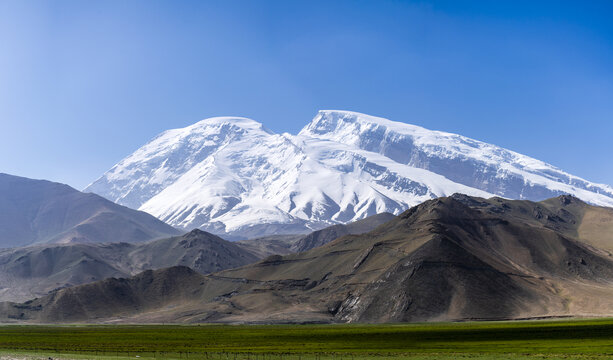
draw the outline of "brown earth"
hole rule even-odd
[[[133,244],[127,243],[87,243],[45,244],[18,248],[0,249],[0,301],[24,301],[37,297],[41,297],[53,290],[98,281],[110,277],[128,277],[148,269],[157,269],[179,265],[188,266],[202,274],[206,274],[253,263],[270,255],[279,254],[283,255],[296,252],[297,247],[316,246],[333,240],[345,234],[366,232],[393,218],[392,214],[386,213],[372,216],[354,223],[333,226],[304,235],[280,235],[236,242],[230,242],[212,234],[197,229],[185,235]]]
[[[202,274],[206,274],[240,266],[255,262],[261,258],[236,244],[200,230],[194,230],[184,235],[136,244],[122,243],[87,244],[63,244],[43,245],[13,249],[0,250],[0,300],[9,301],[23,301],[36,297],[41,297],[54,290],[101,280],[111,277],[128,277],[149,269],[156,269],[180,265],[187,266]]]
[[[498,198],[486,199],[455,195],[450,197],[431,200],[410,209],[391,221],[366,234],[344,236],[325,245],[308,251],[284,256],[275,255],[257,263],[204,276],[183,268],[149,272],[127,280],[112,280],[60,290],[48,296],[23,304],[3,303],[0,312],[6,321],[57,322],[351,322],[439,321],[477,319],[507,319],[566,316],[609,316],[613,314],[613,233],[605,233],[613,224],[612,209],[590,206],[573,197],[563,196],[541,202],[515,201]]]

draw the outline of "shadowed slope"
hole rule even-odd
[[[193,289],[197,289],[203,279],[201,275],[187,267],[179,266],[158,270],[148,270],[128,279],[120,278],[111,278],[97,282],[60,290],[42,298],[34,300],[13,308],[14,312],[8,316],[14,319],[22,318],[27,311],[50,322],[94,321],[100,318],[109,318],[125,316],[135,313],[159,308],[173,304],[180,304],[187,300],[193,298]]]
[[[88,244],[52,244],[0,250],[0,300],[9,301],[22,301],[47,294],[51,290],[97,281],[109,277],[126,277],[148,269],[156,269],[178,265],[188,266],[200,273],[205,274],[246,265],[273,254],[288,254],[296,251],[297,243],[304,247],[313,246],[334,240],[344,234],[369,231],[394,216],[386,213],[377,215],[346,225],[337,225],[305,235],[287,235],[234,242],[230,242],[212,234],[196,229],[184,235],[136,244],[120,243]]]
[[[156,269],[179,265],[188,266],[200,273],[205,274],[252,263],[258,260],[257,256],[233,243],[199,230],[194,230],[181,236],[135,244],[122,243],[41,245],[23,248],[0,250],[0,300],[19,301],[42,296],[55,289],[101,280],[110,277],[127,277],[148,269]]]

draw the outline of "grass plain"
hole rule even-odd
[[[166,359],[251,360],[364,360],[394,358],[423,360],[444,359],[613,359],[613,319],[589,319],[583,320],[484,322],[400,324],[371,325],[359,324],[325,325],[65,325],[0,325],[0,358],[16,358],[25,359],[50,357],[64,359]]]

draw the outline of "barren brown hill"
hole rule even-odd
[[[119,317],[126,322],[156,322],[165,321],[188,322],[379,322],[481,319],[507,319],[561,316],[604,316],[613,314],[613,235],[604,233],[613,225],[613,210],[588,205],[573,197],[564,196],[541,202],[514,201],[497,198],[485,199],[455,195],[429,201],[408,210],[393,220],[366,234],[345,236],[323,246],[305,252],[283,256],[272,256],[260,262],[198,278],[189,290],[182,289],[180,307],[158,307],[156,311],[136,309],[129,313],[111,314],[103,308],[88,308],[87,314],[59,319],[52,313],[69,310],[49,310],[51,303],[72,304],[86,288],[63,289],[53,295],[23,304],[3,304],[4,319],[19,317],[23,321],[42,322],[65,321],[106,321]]]
[[[110,320],[118,318],[128,317],[136,313],[145,313],[151,310],[158,310],[165,307],[180,306],[194,297],[193,291],[198,289],[203,280],[203,276],[183,265],[159,270],[148,270],[128,279],[122,278],[111,278],[100,281],[61,290],[39,299],[28,302],[23,305],[14,305],[8,308],[7,319],[18,320],[34,314],[39,318],[44,319],[48,322],[95,321],[99,319]]]
[[[260,258],[236,244],[200,230],[194,230],[184,235],[136,244],[122,243],[87,244],[52,244],[0,250],[0,301],[23,301],[36,297],[40,297],[55,289],[73,286],[101,280],[110,277],[128,277],[148,269],[157,269],[179,265],[188,266],[200,273],[204,274],[241,266],[255,262]]]
[[[391,214],[383,213],[350,224],[333,226],[305,235],[280,235],[236,242],[230,242],[212,234],[196,229],[185,235],[134,244],[123,243],[47,244],[8,249],[0,249],[0,301],[22,301],[46,295],[51,290],[99,281],[109,277],[128,277],[148,269],[157,269],[179,265],[188,266],[200,273],[206,274],[249,264],[273,254],[287,254],[296,252],[298,248],[314,247],[331,241],[345,234],[367,232],[395,217]]]

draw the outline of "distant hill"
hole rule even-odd
[[[327,244],[308,251],[284,256],[274,255],[256,263],[203,276],[180,269],[149,273],[125,280],[112,280],[60,290],[42,298],[21,304],[2,303],[0,312],[5,321],[55,322],[101,322],[110,321],[141,322],[385,322],[503,319],[567,316],[612,316],[613,310],[613,209],[588,205],[575,197],[563,196],[539,202],[505,200],[500,198],[485,199],[460,195],[423,202],[367,234],[343,236]],[[172,283],[165,292],[161,284],[174,276],[172,271],[178,272],[177,282],[184,285],[176,293]],[[83,306],[84,300],[89,298],[106,300]],[[157,296],[144,304],[142,299],[148,296]],[[69,312],[77,305],[85,310]]]
[[[36,180],[4,174],[0,174],[0,244],[0,248],[16,247],[40,243],[108,242],[137,242],[180,234],[178,230],[144,212],[118,205],[95,194],[80,192],[66,185],[43,180]]]
[[[135,313],[144,313],[148,311],[163,312],[162,308],[169,307],[175,312],[195,298],[194,288],[197,290],[204,277],[188,267],[178,266],[170,268],[157,270],[148,270],[128,279],[122,278],[111,278],[96,282],[62,290],[28,303],[24,307],[14,306],[8,308],[8,319],[17,320],[25,318],[27,309],[35,309],[37,316],[51,322],[69,322],[87,319],[91,321],[108,318],[127,317]]]
[[[304,236],[293,244],[292,249],[295,252],[300,252],[309,250],[326,244],[344,235],[352,235],[365,233],[373,230],[377,227],[394,219],[396,216],[390,213],[382,213],[367,217],[367,218],[346,224],[338,224],[316,231]]]
[[[272,235],[253,239],[237,241],[237,244],[257,254],[262,258],[272,255],[285,255],[296,252],[306,251],[316,247],[324,245],[342,236],[350,234],[359,234],[371,231],[378,226],[394,219],[395,215],[388,213],[382,213],[367,217],[367,218],[346,224],[339,224],[330,226],[320,230],[314,231],[308,234],[286,235]]]
[[[22,301],[46,295],[51,290],[88,283],[111,277],[127,277],[148,269],[157,269],[179,265],[187,266],[202,274],[206,274],[245,265],[275,254],[288,254],[297,251],[297,247],[313,246],[333,240],[347,233],[364,232],[371,230],[394,216],[390,214],[380,214],[346,225],[337,225],[306,235],[283,235],[237,242],[230,242],[212,234],[196,229],[183,235],[134,244],[126,243],[86,243],[44,244],[18,248],[0,249],[0,301]]]
[[[200,273],[205,274],[256,262],[260,258],[236,244],[199,230],[194,230],[184,235],[134,244],[126,243],[80,244],[60,244],[42,245],[13,249],[0,250],[0,301],[22,301],[36,297],[40,297],[55,289],[88,283],[111,277],[128,277],[148,269],[157,269],[179,265],[187,266]]]

